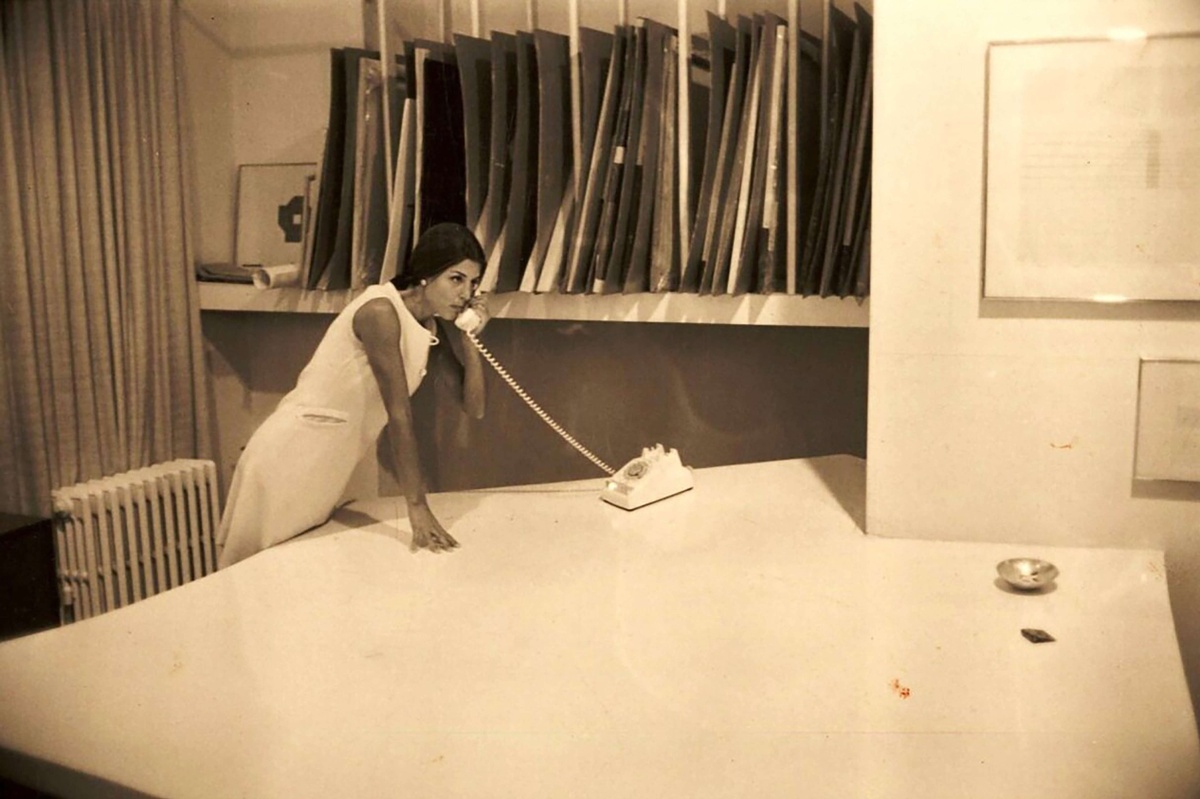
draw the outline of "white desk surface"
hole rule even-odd
[[[1081,797],[1194,797],[1200,794],[1200,747],[1169,608],[1163,560],[1159,552],[888,540],[863,535],[852,519],[861,516],[863,461],[841,456],[697,470],[695,491],[630,513],[598,501],[599,482],[437,495],[430,502],[463,546],[454,554],[410,553],[390,499],[345,508],[327,527],[185,587],[94,619],[0,645],[0,770],[34,769],[47,787],[71,785],[58,772],[91,775],[145,794],[174,797],[505,797]],[[995,581],[998,560],[1027,553],[1052,560],[1062,571],[1055,590],[1037,596],[1005,591]],[[1020,636],[1021,627],[1045,628],[1059,640],[1035,645]]]

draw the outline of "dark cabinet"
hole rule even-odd
[[[57,590],[53,522],[49,519],[0,513],[0,640],[55,627],[59,624],[59,599]]]

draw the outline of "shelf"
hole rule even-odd
[[[595,321],[836,327],[868,327],[870,301],[775,294],[770,295],[702,296],[689,294],[583,295],[511,293],[492,295],[488,306],[496,318]],[[356,295],[350,291],[308,291],[291,288],[262,290],[243,284],[199,282],[201,311],[337,314]]]
[[[309,291],[297,288],[270,289],[260,290],[249,284],[210,282],[198,282],[201,311],[265,312],[337,314],[352,300],[356,293],[348,290],[336,291]]]
[[[593,321],[690,323],[839,327],[868,327],[869,302],[850,299],[807,297],[779,294],[766,295],[752,294],[737,296],[703,296],[691,294],[577,295],[510,293],[489,298],[489,308],[500,318],[557,319]]]

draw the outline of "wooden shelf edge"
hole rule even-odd
[[[310,291],[298,288],[262,289],[246,284],[198,281],[200,307],[201,311],[338,314],[358,293],[350,290],[334,291]]]
[[[494,294],[489,300],[489,308],[497,318],[620,322],[683,323],[867,328],[869,324],[869,300],[809,297],[782,294],[727,296],[702,296],[689,294],[583,295],[511,293]],[[337,314],[358,294],[353,291],[308,291],[294,288],[261,290],[242,284],[199,282],[200,307],[203,311]]]
[[[577,295],[510,293],[496,295],[489,299],[489,307],[498,318],[551,319],[590,321],[759,325],[850,327],[868,327],[870,302],[851,299],[808,297],[781,294],[728,296],[703,296],[684,293],[619,295]]]

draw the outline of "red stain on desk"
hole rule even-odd
[[[902,699],[906,699],[910,697],[911,692],[910,688],[902,685],[898,679],[893,679],[889,684],[893,691]]]

